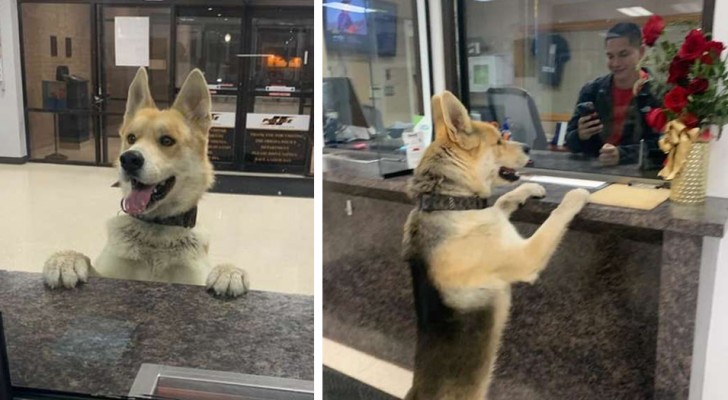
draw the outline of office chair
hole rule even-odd
[[[502,88],[489,88],[486,93],[488,104],[484,107],[476,108],[472,110],[480,112],[483,120],[496,120],[502,125],[507,117],[509,121],[512,140],[527,144],[534,150],[547,150],[547,140],[536,105],[532,97],[525,90],[518,88],[504,87]]]

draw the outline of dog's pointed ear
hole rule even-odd
[[[467,150],[473,148],[476,144],[469,137],[472,130],[472,123],[467,110],[463,104],[449,91],[445,91],[440,97],[440,113],[445,126],[445,130],[449,139],[453,142],[458,144],[463,148]]]
[[[151,94],[148,83],[148,76],[145,68],[140,66],[129,88],[124,119],[127,120],[131,119],[138,110],[145,108],[151,108],[156,106]]]
[[[194,69],[188,76],[181,88],[172,108],[179,112],[189,121],[203,128],[206,134],[212,120],[211,113],[211,96],[206,81],[202,72],[198,69]]]

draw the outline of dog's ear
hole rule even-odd
[[[201,127],[206,134],[212,120],[211,111],[211,96],[204,76],[199,69],[194,69],[188,76],[181,88],[172,108],[181,113],[188,121]]]
[[[440,112],[445,126],[445,130],[450,140],[464,149],[468,150],[478,145],[478,138],[471,134],[473,128],[470,117],[466,108],[451,92],[445,91],[440,97]]]
[[[123,119],[127,120],[131,119],[138,110],[145,108],[149,108],[156,107],[149,88],[148,81],[148,76],[145,67],[140,67],[135,76],[129,88],[125,114]]]

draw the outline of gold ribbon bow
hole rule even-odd
[[[665,127],[665,131],[664,135],[659,141],[659,148],[668,155],[666,164],[658,175],[666,180],[671,180],[675,178],[682,168],[692,147],[693,142],[698,138],[700,130],[699,128],[688,129],[683,123],[678,120],[671,120]]]

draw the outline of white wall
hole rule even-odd
[[[690,396],[690,400],[728,400],[728,235],[721,239],[705,239],[701,271],[697,321]],[[728,157],[728,134],[720,140],[713,143],[710,158],[708,192],[710,196],[728,198],[728,167],[724,164]],[[728,0],[716,0],[713,32],[715,39],[728,43],[728,26],[724,21],[728,20]]]
[[[0,89],[0,157],[20,158],[27,155],[25,136],[25,128],[23,112],[23,101],[21,77],[21,67],[19,43],[19,31],[17,7],[17,0],[0,0],[0,38],[2,46],[2,57],[1,61],[4,74],[4,90]]]

